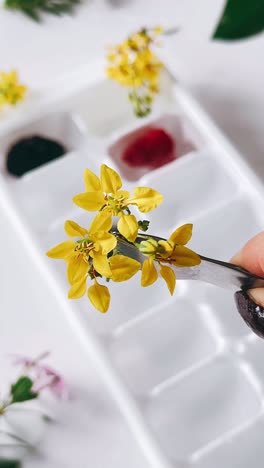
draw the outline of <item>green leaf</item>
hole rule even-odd
[[[149,227],[149,223],[151,223],[147,220],[142,220],[144,221],[139,220],[138,223],[138,227],[141,231],[145,232],[147,231]]]
[[[26,15],[37,22],[41,21],[41,13],[44,12],[49,13],[54,15],[71,14],[75,6],[79,4],[81,0],[26,0],[5,0],[4,4],[6,8],[13,10],[19,10]]]
[[[22,402],[34,399],[38,397],[38,394],[33,392],[32,391],[33,382],[30,378],[26,376],[23,376],[18,379],[16,383],[11,386],[12,403],[15,403]]]
[[[260,33],[264,31],[264,0],[227,0],[222,16],[212,37],[213,39],[224,40],[238,40]]]
[[[0,458],[0,468],[21,468],[21,464],[20,461],[16,460],[15,460]]]

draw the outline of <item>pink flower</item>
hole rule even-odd
[[[24,356],[15,355],[14,365],[23,365],[23,375],[28,375],[32,379],[33,383],[32,391],[36,393],[40,393],[46,389],[50,390],[53,395],[58,398],[63,399],[67,399],[69,396],[69,390],[67,385],[63,377],[56,371],[52,368],[44,364],[41,364],[40,361],[45,358],[51,353],[45,352],[38,357],[34,359]]]
[[[14,358],[13,364],[16,365],[22,365],[26,367],[33,367],[37,365],[39,361],[49,356],[50,354],[50,352],[46,351],[36,358],[35,359],[28,357],[20,355],[12,355]]]
[[[50,367],[43,365],[38,365],[36,369],[37,373],[32,390],[37,393],[39,393],[46,388],[50,390],[55,397],[63,399],[67,399],[69,395],[68,387],[63,377],[56,371]]]

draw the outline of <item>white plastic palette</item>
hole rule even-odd
[[[89,356],[105,381],[106,387],[114,396],[146,459],[142,466],[161,468],[185,467],[200,468],[248,468],[249,464],[257,468],[263,466],[264,447],[262,441],[263,428],[264,374],[261,355],[264,350],[264,344],[251,333],[236,311],[232,293],[202,283],[179,281],[172,299],[161,280],[150,288],[141,289],[139,275],[127,283],[110,285],[112,299],[109,311],[105,316],[93,309],[87,299],[71,302],[67,298],[67,286],[64,262],[54,262],[45,257],[45,251],[65,238],[63,227],[64,219],[72,219],[87,227],[92,216],[72,205],[71,197],[83,190],[83,171],[86,166],[97,173],[101,164],[105,163],[121,172],[125,188],[146,185],[161,191],[165,197],[165,203],[148,216],[153,234],[167,236],[179,225],[186,222],[194,222],[194,232],[190,247],[204,255],[226,260],[264,226],[263,189],[260,182],[197,104],[178,84],[166,76],[162,93],[155,104],[152,115],[143,121],[134,119],[124,91],[104,79],[102,68],[93,66],[60,83],[55,92],[43,91],[40,101],[28,105],[26,121],[22,111],[10,115],[2,125],[0,139],[1,166],[0,181],[1,197],[18,232],[38,266],[40,278],[47,282],[57,299],[62,321],[66,316],[82,343],[85,359]],[[123,145],[144,126],[156,124],[172,132],[179,145],[180,158],[162,168],[145,173],[129,171],[119,159]],[[7,147],[20,136],[36,133],[53,137],[67,144],[68,151],[66,155],[19,178],[13,178],[5,172],[4,163]]]

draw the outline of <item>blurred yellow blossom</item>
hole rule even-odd
[[[128,37],[124,42],[116,46],[109,48],[109,52],[107,59],[109,64],[106,70],[108,78],[117,81],[120,85],[125,86],[130,88],[129,97],[134,109],[135,114],[139,117],[144,117],[150,113],[154,95],[159,92],[160,73],[163,65],[153,51],[152,48],[156,43],[156,39],[163,32],[162,28],[159,26],[151,29],[144,28]]]
[[[27,90],[27,87],[19,83],[18,75],[16,71],[12,69],[12,71],[8,73],[4,72],[0,72],[0,109],[6,105],[10,105],[12,106],[16,105],[19,101],[23,100],[25,94]]]

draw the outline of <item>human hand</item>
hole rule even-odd
[[[264,338],[264,288],[258,288],[245,291],[239,291],[235,294],[235,298],[238,310],[240,314],[250,328],[260,337]],[[231,259],[231,262],[242,267],[255,274],[264,277],[264,231],[263,231],[247,242],[245,246]]]

